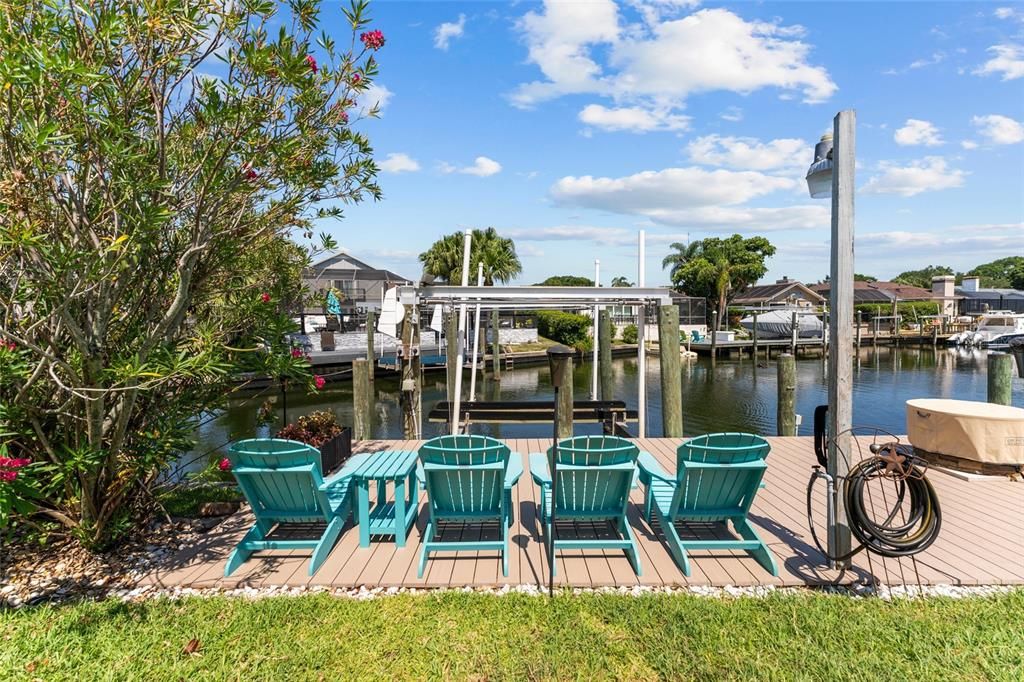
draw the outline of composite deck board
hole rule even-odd
[[[861,552],[846,571],[828,570],[809,533],[806,518],[806,485],[815,461],[810,437],[772,438],[764,487],[755,499],[749,517],[775,555],[781,574],[774,578],[742,550],[692,551],[690,576],[684,576],[672,558],[656,521],[651,528],[642,517],[643,497],[640,487],[631,491],[627,519],[637,539],[642,575],[637,577],[624,553],[617,550],[567,550],[559,553],[556,584],[583,587],[774,585],[792,586],[875,581],[889,585],[946,584],[1024,584],[1024,484],[998,478],[966,481],[936,470],[928,475],[938,494],[943,514],[943,527],[935,544],[916,558],[887,559]],[[268,587],[272,586],[393,587],[454,587],[528,584],[546,588],[548,572],[543,530],[539,520],[539,492],[527,468],[511,494],[516,516],[509,532],[509,576],[502,576],[500,556],[495,550],[432,553],[423,579],[416,576],[428,516],[425,490],[418,491],[419,511],[404,548],[396,548],[392,538],[374,536],[368,549],[359,547],[358,529],[350,522],[316,576],[307,576],[309,553],[300,549],[258,552],[229,578],[222,577],[227,557],[252,523],[254,517],[243,509],[155,568],[141,583],[166,587]],[[671,474],[675,472],[677,439],[648,438],[637,441]],[[450,524],[440,530],[444,539],[498,540],[498,527]],[[582,538],[603,537],[615,532],[605,523],[560,524],[560,537],[575,533]],[[526,466],[530,452],[542,452],[551,444],[549,439],[506,439],[512,450],[522,454]],[[732,536],[731,526],[680,524],[679,531],[719,539]],[[357,451],[372,452],[387,449],[415,449],[422,441],[371,441],[354,444]],[[820,482],[812,504],[819,534],[824,535],[824,483]],[[370,499],[375,502],[376,486],[371,484]],[[393,485],[387,485],[387,494],[393,497]]]

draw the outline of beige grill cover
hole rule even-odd
[[[913,399],[906,402],[907,432],[910,443],[915,447],[934,453],[987,463],[1018,465],[1024,464],[1024,409],[981,402],[944,399]]]

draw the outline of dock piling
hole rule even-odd
[[[757,324],[758,312],[753,312],[752,333],[752,338],[753,344],[752,353],[755,364],[755,368],[758,357],[758,331]]]
[[[1011,398],[1014,356],[1000,353],[990,353],[987,358],[988,369],[987,398],[989,403],[1004,405],[1011,405]]]
[[[558,363],[559,378],[552,377],[552,382],[562,387],[557,391],[558,397],[557,413],[558,421],[556,426],[558,439],[573,437],[574,388],[573,381],[573,357],[569,356],[565,363]]]
[[[612,371],[612,357],[611,350],[613,329],[610,317],[610,311],[604,308],[599,311],[599,375],[601,400],[614,400],[614,393]]]
[[[778,371],[777,428],[777,436],[797,436],[795,404],[796,378],[795,358],[792,354],[784,353],[779,356],[777,367]]]
[[[365,440],[371,438],[372,428],[371,420],[372,400],[372,390],[370,382],[370,365],[366,358],[357,358],[352,361],[353,377],[353,437],[357,440]]]
[[[374,381],[374,373],[372,369],[375,363],[375,349],[374,345],[376,326],[376,315],[375,311],[368,311],[366,319],[367,343],[367,353],[366,357],[371,366],[370,377],[370,382]]]
[[[795,358],[797,351],[798,325],[798,316],[796,312],[791,313],[791,345],[790,352]]]
[[[671,438],[682,437],[683,432],[680,344],[679,335],[679,308],[674,305],[662,305],[659,309],[659,337],[660,371],[662,399],[663,436]]]
[[[418,320],[418,309],[414,306],[411,312],[402,323],[401,330],[402,345],[400,358],[402,383],[401,401],[404,439],[420,439],[422,433],[422,367],[419,353],[420,341],[420,330]]]
[[[501,381],[501,372],[500,357],[501,353],[500,344],[500,331],[499,310],[493,310],[491,314],[492,352],[492,373],[495,381]]]

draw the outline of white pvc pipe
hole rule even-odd
[[[593,344],[592,353],[592,373],[591,400],[598,400],[598,365],[599,355],[598,351],[599,339],[599,326],[598,319],[600,306],[595,305],[593,309],[593,331],[592,340]],[[595,258],[595,286],[600,287],[600,260]]]
[[[460,426],[462,378],[463,372],[465,345],[463,341],[466,325],[467,306],[463,302],[459,307],[459,312],[457,341],[457,366],[455,372],[454,408],[452,423],[452,435],[458,435]],[[465,232],[461,287],[467,287],[468,283],[471,249],[472,232],[468,228]]]
[[[638,432],[638,438],[646,438],[646,369],[645,330],[646,324],[645,305],[641,304],[638,310]],[[638,287],[645,288],[645,231],[640,229],[638,239]]]
[[[475,401],[475,395],[477,372],[477,361],[479,353],[479,344],[480,324],[481,304],[477,303],[475,309],[473,354],[470,387],[470,401]],[[477,287],[483,286],[483,265],[481,261],[478,265]]]

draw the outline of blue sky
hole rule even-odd
[[[684,0],[596,0],[570,3],[373,2],[373,26],[386,34],[373,96],[383,104],[381,118],[358,123],[373,139],[385,198],[347,208],[344,221],[322,224],[348,252],[413,278],[421,271],[415,257],[441,235],[469,227],[492,226],[515,239],[525,269],[520,283],[533,283],[553,274],[593,275],[593,260],[600,257],[603,284],[618,274],[636,279],[636,232],[647,230],[648,286],[668,281],[660,263],[671,242],[735,233],[767,236],[778,248],[765,279],[787,276],[815,282],[828,272],[829,202],[809,199],[803,179],[815,143],[840,108],[857,110],[856,270],[883,278],[933,263],[962,269],[1003,256],[1024,254],[1024,5],[1003,3],[697,3]],[[324,18],[328,28],[340,10],[327,3]]]

